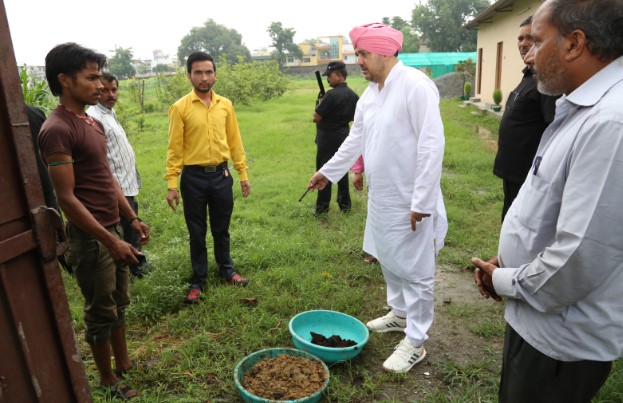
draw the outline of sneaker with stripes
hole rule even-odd
[[[406,373],[416,364],[422,361],[426,357],[426,352],[423,345],[417,347],[413,346],[409,340],[405,337],[396,347],[392,354],[383,364],[383,368],[388,371],[396,373]]]
[[[386,315],[373,320],[366,323],[366,327],[371,331],[379,333],[383,333],[395,331],[396,332],[403,332],[406,327],[406,319],[397,317],[392,310]]]

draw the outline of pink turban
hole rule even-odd
[[[354,48],[358,48],[369,52],[387,56],[394,54],[402,48],[403,36],[401,32],[395,29],[381,23],[373,23],[357,27],[350,31],[349,35]]]

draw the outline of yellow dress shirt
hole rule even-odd
[[[238,173],[240,181],[248,180],[244,150],[234,108],[231,101],[212,92],[212,99],[209,109],[197,95],[193,89],[189,94],[176,101],[170,108],[168,112],[169,122],[169,139],[167,156],[165,180],[169,189],[178,187],[177,182],[182,169],[183,165],[218,165],[231,159],[234,163],[234,167]]]

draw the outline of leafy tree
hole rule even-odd
[[[190,33],[183,37],[177,52],[178,60],[181,65],[184,65],[188,55],[196,51],[203,51],[209,54],[218,60],[225,54],[228,63],[235,64],[242,58],[243,61],[247,61],[251,58],[249,49],[242,44],[242,36],[234,29],[230,29],[217,23],[213,19],[209,19],[200,27],[195,27],[191,29]]]
[[[388,25],[397,30],[403,31],[401,30],[406,27],[411,28],[409,22],[398,16],[394,16],[393,18],[385,17],[384,16],[382,20],[383,24]]]
[[[171,66],[164,64],[157,64],[153,69],[154,72],[157,73],[170,72],[176,70],[171,67]]]
[[[463,52],[476,50],[476,31],[470,31],[462,27],[467,21],[491,5],[488,0],[428,0],[423,4],[417,4],[412,13],[412,27],[422,34],[421,38],[433,52]]]
[[[406,27],[400,30],[403,34],[403,45],[401,53],[418,53],[420,46],[420,39],[417,35],[413,33],[412,29],[410,27]]]
[[[283,28],[282,23],[280,22],[272,22],[267,30],[272,40],[271,46],[276,49],[273,53],[273,57],[277,62],[280,68],[284,67],[286,63],[286,57],[291,56],[297,58],[302,58],[303,54],[299,47],[294,43],[293,39],[296,32],[291,28]]]
[[[126,79],[132,77],[136,74],[135,70],[132,64],[133,53],[132,48],[125,48],[119,47],[115,49],[115,53],[113,57],[108,61],[108,69],[120,79]]]
[[[399,16],[396,16],[392,18],[387,17],[383,17],[382,20],[383,24],[393,27],[395,29],[400,30],[403,34],[403,45],[401,53],[418,53],[419,51],[420,43],[418,35],[416,35],[408,22]]]

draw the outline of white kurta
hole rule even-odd
[[[440,187],[440,182],[445,141],[439,107],[439,95],[435,84],[423,73],[399,62],[392,69],[385,81],[384,88],[379,92],[377,83],[371,83],[358,102],[354,121],[349,135],[333,158],[321,168],[320,172],[333,182],[338,181],[348,170],[361,153],[364,157],[367,183],[369,187],[368,210],[363,249],[378,258],[387,269],[405,280],[414,281],[433,277],[435,269],[435,252],[442,247],[447,228],[447,220]],[[432,215],[418,224],[415,233],[411,230],[410,211]]]

